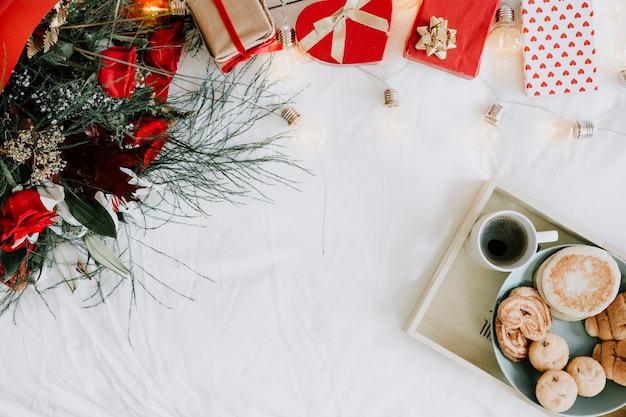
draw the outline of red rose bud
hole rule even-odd
[[[128,98],[136,88],[136,71],[137,55],[135,46],[131,48],[120,46],[115,46],[102,51],[101,67],[98,73],[98,81],[104,91],[110,96],[114,98]]]
[[[29,242],[26,238],[30,235],[42,232],[46,227],[54,223],[53,218],[57,214],[47,210],[41,201],[39,194],[36,190],[29,189],[16,192],[8,197],[0,213],[0,250],[7,251],[13,251],[27,246]]]
[[[160,72],[151,72],[147,77],[147,84],[152,86],[155,91],[157,98],[164,102],[166,100],[170,83],[178,69],[178,65],[182,52],[185,36],[183,29],[183,21],[179,20],[174,22],[171,26],[153,32],[150,37],[147,50],[144,58],[146,65],[156,68]]]

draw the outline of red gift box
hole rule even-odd
[[[295,29],[300,45],[312,58],[331,64],[364,64],[380,62],[383,57],[388,38],[388,34],[391,22],[392,8],[392,0],[325,0],[310,5],[304,8],[297,18]]]
[[[458,1],[424,0],[406,41],[404,52],[405,58],[429,65],[467,79],[475,78],[478,74],[485,42],[499,4],[499,0],[464,0]],[[431,26],[433,17],[447,21],[448,41],[452,38],[456,37],[456,42],[449,44],[449,48],[445,52],[445,39],[442,45],[431,47],[436,40]],[[415,48],[421,40],[426,44],[427,50]],[[422,28],[421,33],[427,32],[431,39],[425,38],[418,32],[418,28]],[[444,53],[436,53],[443,49]],[[443,34],[440,29],[439,35]]]

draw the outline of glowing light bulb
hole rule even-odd
[[[133,0],[130,4],[129,12],[131,17],[135,18],[144,17],[151,17],[155,16],[159,14],[164,14],[169,12],[169,0]]]
[[[548,140],[555,146],[564,147],[569,146],[578,140],[591,138],[595,133],[595,125],[590,121],[573,121],[563,117],[554,117],[546,122],[542,127],[541,135]]]
[[[379,136],[389,139],[397,139],[403,137],[406,130],[406,116],[399,102],[397,91],[389,88],[384,91],[384,106],[381,108],[376,116],[376,122],[377,132]]]
[[[163,19],[170,15],[174,15],[181,16],[187,13],[186,0],[131,0],[129,4],[129,17],[143,19],[150,24],[157,24],[159,19]]]
[[[488,151],[493,149],[498,146],[501,140],[501,134],[499,124],[504,114],[504,109],[502,105],[498,104],[492,104],[488,109],[486,114],[472,124],[470,128],[470,139],[475,147],[480,150]]]
[[[514,12],[508,5],[503,5],[498,10],[496,14],[496,21],[491,30],[488,39],[488,45],[496,54],[503,56],[511,56],[516,54],[521,50],[522,44],[522,34],[518,27],[514,21]]]
[[[326,130],[323,124],[316,120],[311,118],[305,118],[292,107],[285,107],[282,111],[282,116],[287,122],[290,128],[290,132],[293,140],[300,147],[304,149],[312,149],[319,148],[325,144],[327,137]]]
[[[283,80],[291,77],[298,72],[301,66],[307,59],[304,53],[298,45],[297,43],[295,30],[288,26],[284,26],[278,33],[278,41],[282,46],[282,50],[275,52],[272,57],[271,72],[273,77],[277,80]]]
[[[421,0],[393,0],[393,6],[394,8],[403,10],[412,8],[418,6],[421,2]]]

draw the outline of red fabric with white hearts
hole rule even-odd
[[[593,14],[591,0],[522,0],[522,17],[524,41],[525,90],[527,95],[533,96],[592,91],[597,90],[597,69],[595,56]]]

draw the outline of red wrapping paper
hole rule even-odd
[[[388,38],[392,13],[392,0],[324,0],[312,4],[303,9],[298,17],[295,28],[296,34],[302,48],[314,59],[331,64],[343,64],[350,65],[375,63],[382,61]]]
[[[35,28],[43,18],[54,6],[59,0],[2,0],[0,3],[0,23],[0,75],[1,83],[0,92],[3,90],[14,68],[18,61],[26,43]]]
[[[499,4],[499,0],[461,0],[457,1],[447,0],[424,0],[406,41],[404,52],[405,58],[426,64],[467,79],[475,78],[478,74],[482,55],[486,39]],[[448,20],[448,27],[456,30],[456,48],[448,50],[446,58],[441,59],[434,55],[428,56],[425,50],[419,50],[414,47],[421,38],[417,31],[418,27],[429,25],[430,18],[434,16]]]

